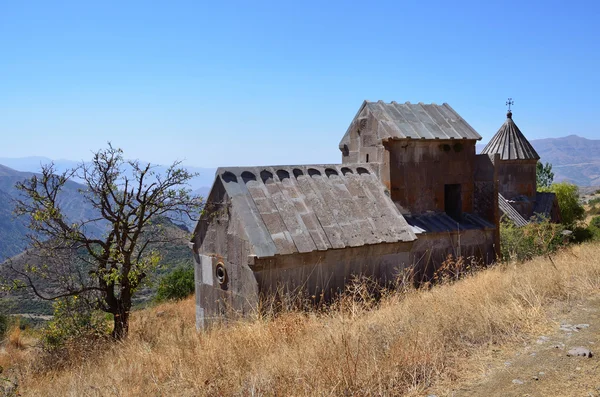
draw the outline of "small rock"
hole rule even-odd
[[[540,372],[537,374],[541,376],[545,375],[545,372]]]
[[[573,332],[573,331],[577,332],[577,330],[571,326],[562,326],[559,328],[561,331],[568,332]]]
[[[581,367],[576,367],[575,370],[577,371],[581,370]]]
[[[575,347],[577,348],[573,348],[568,351],[567,356],[571,356],[572,357],[577,356],[581,356],[590,358],[594,355],[593,354],[589,349],[582,347]]]
[[[535,375],[531,377],[533,378],[531,379],[538,381],[539,379],[539,377]]]
[[[517,384],[520,385],[524,384],[524,381],[523,381],[519,379],[513,379],[512,382],[513,384]]]
[[[549,341],[550,338],[546,336],[540,336],[536,342],[538,344],[542,344],[548,341]]]
[[[165,312],[163,311],[157,311],[156,313],[156,317],[160,317],[164,316]]]
[[[536,352],[532,352],[531,354],[530,352],[530,356],[535,356],[538,354]]]
[[[558,343],[560,344],[553,345],[552,348],[560,349],[564,349],[565,345],[562,343]]]
[[[578,324],[573,327],[576,329],[584,329],[589,327],[591,325],[587,324]]]
[[[504,365],[507,367],[511,366],[513,364],[509,361],[506,361],[505,363],[504,361]]]

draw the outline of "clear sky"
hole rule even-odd
[[[351,1],[250,1],[241,2],[161,1],[0,1],[0,157],[44,156],[56,159],[88,160],[91,151],[103,147],[109,141],[125,150],[126,156],[164,164],[180,158],[190,165],[203,166],[340,162],[338,143],[363,100],[448,103],[480,133],[486,143],[504,121],[506,97],[514,98],[514,119],[529,139],[563,136],[573,134],[600,140],[600,2],[596,1]]]

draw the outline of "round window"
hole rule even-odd
[[[220,285],[225,285],[227,282],[227,272],[223,264],[222,263],[218,263],[216,267],[216,273],[217,281],[218,281]]]

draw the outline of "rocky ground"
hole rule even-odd
[[[587,298],[584,302],[560,304],[555,307],[550,315],[553,325],[547,332],[510,349],[504,350],[491,348],[479,358],[481,371],[476,377],[450,391],[442,393],[430,393],[429,395],[444,396],[580,396],[593,397],[600,396],[600,295]]]

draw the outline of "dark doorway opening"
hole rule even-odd
[[[461,184],[445,184],[444,200],[445,210],[446,214],[458,222],[462,215]]]

